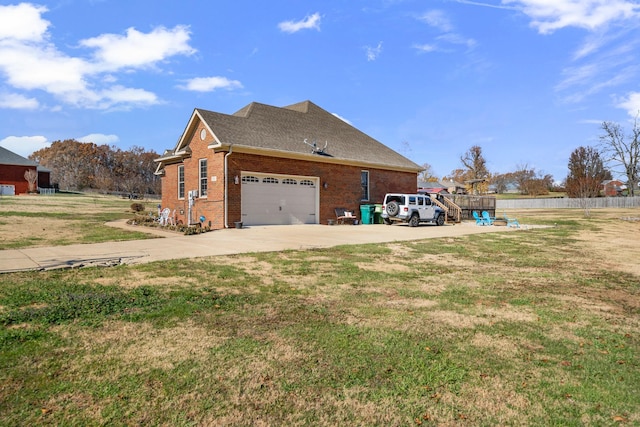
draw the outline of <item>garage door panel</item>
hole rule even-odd
[[[241,205],[243,222],[247,225],[279,225],[302,224],[317,224],[316,214],[317,192],[317,185],[300,185],[301,179],[297,177],[281,177],[276,178],[256,174],[259,179],[259,182],[247,182],[243,179],[241,194],[242,194],[242,201]],[[314,182],[313,178],[305,179],[307,183]],[[277,183],[268,181],[278,179]],[[263,181],[267,177],[267,182]]]

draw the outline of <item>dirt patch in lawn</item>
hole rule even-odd
[[[72,241],[79,239],[82,233],[76,229],[81,223],[81,221],[51,219],[53,218],[41,219],[31,217],[11,216],[2,217],[0,224],[0,233],[5,241],[15,241],[30,240],[34,241],[43,240],[50,242],[63,240]]]
[[[608,269],[627,272],[635,275],[640,276],[640,244],[637,239],[640,235],[640,220],[631,220],[623,219],[619,216],[615,217],[611,216],[603,221],[599,231],[583,231],[577,237],[588,246],[589,250],[593,252],[600,261],[600,267],[604,267]],[[637,211],[635,215],[640,215]]]

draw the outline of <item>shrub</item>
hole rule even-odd
[[[141,203],[139,203],[135,202],[137,203],[132,203],[130,207],[133,212],[141,212],[145,210],[145,208],[143,204]]]

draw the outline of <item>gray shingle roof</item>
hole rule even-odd
[[[38,163],[32,160],[30,160],[8,150],[0,146],[0,164],[7,165],[32,166],[38,166]]]
[[[332,114],[309,101],[306,101],[281,108],[253,102],[231,115],[200,109],[194,110],[213,132],[220,143],[283,152],[313,155],[313,149],[302,141],[306,139],[309,144],[316,142],[319,149],[323,149],[327,145],[324,155],[325,160],[331,158],[344,162],[361,163],[418,171],[423,168]]]

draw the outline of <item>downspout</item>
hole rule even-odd
[[[232,154],[232,150],[233,142],[229,147],[229,152],[225,155],[224,160],[224,180],[225,184],[224,193],[224,224],[225,228],[229,228],[228,221],[228,157]]]

